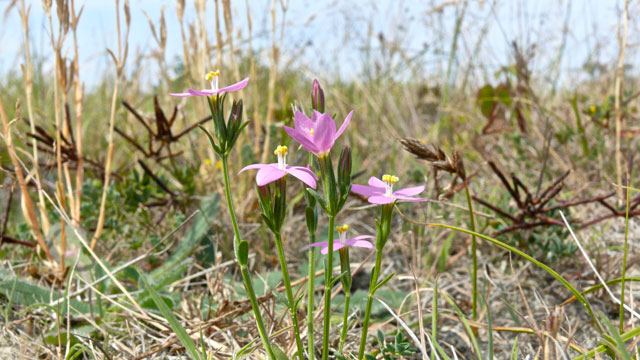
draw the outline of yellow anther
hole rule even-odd
[[[218,70],[214,71],[212,71],[207,74],[206,77],[207,80],[210,81],[215,77],[220,76],[220,71]]]
[[[314,134],[314,129],[312,129],[314,128],[310,129],[310,136],[313,136]]]
[[[393,175],[386,174],[382,176],[382,181],[385,182],[392,184],[394,184],[399,181],[399,179],[398,177]]]
[[[349,228],[349,226],[345,224],[341,226],[337,226],[336,229],[340,234],[345,233]]]
[[[288,147],[286,146],[281,146],[279,145],[274,152],[275,155],[285,155],[288,151]]]
[[[596,106],[592,105],[589,109],[591,113],[595,113],[597,109]]]

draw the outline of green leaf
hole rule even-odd
[[[197,347],[186,331],[181,325],[171,311],[160,297],[153,287],[149,286],[143,274],[139,275],[145,286],[149,291],[156,305],[162,314],[169,323],[171,327],[182,344],[193,359],[200,360],[201,357]]]
[[[487,84],[478,91],[476,99],[476,105],[480,108],[481,112],[485,117],[489,117],[492,112],[494,107],[497,105],[495,99],[495,93],[494,89],[491,85]]]
[[[248,241],[244,240],[239,243],[238,248],[238,262],[243,266],[247,265],[248,261],[249,246]]]
[[[275,356],[276,356],[276,360],[288,360],[290,359],[283,350],[282,350],[278,347],[272,344],[271,346]]]

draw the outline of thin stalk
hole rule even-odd
[[[629,218],[629,200],[630,202],[629,196],[630,192],[629,188],[630,184],[630,174],[627,174],[626,193],[626,202],[625,225],[625,233],[624,250],[621,281],[621,292],[619,314],[619,329],[620,333],[623,333],[624,323],[624,315],[625,293],[625,281],[627,261],[628,240]]]
[[[343,319],[343,324],[340,337],[339,346],[339,353],[342,354],[343,352],[344,343],[346,338],[348,326],[348,321],[350,305],[350,300],[352,280],[351,269],[349,255],[349,251],[347,247],[340,249],[339,251],[341,266],[341,273],[343,274],[341,280],[343,288],[345,295],[345,301]]]
[[[343,323],[339,344],[339,353],[342,354],[343,352],[344,343],[346,338],[348,327],[348,322],[350,303],[350,296],[351,290],[349,289],[344,289],[345,293],[345,303],[344,308]]]
[[[472,234],[472,243],[471,247],[472,257],[472,316],[473,321],[477,320],[477,298],[478,300],[477,291],[477,258],[476,251],[477,243],[476,236]],[[465,192],[467,200],[471,226],[471,230],[475,233],[476,232],[475,221],[471,198],[468,185],[465,181]]]
[[[286,296],[287,297],[288,307],[292,321],[296,344],[298,352],[298,358],[302,360],[304,355],[304,350],[300,336],[300,332],[297,319],[296,302],[294,301],[288,269],[282,244],[282,241],[280,233],[275,233],[275,240],[284,283]]]
[[[370,318],[375,289],[378,282],[379,277],[382,258],[382,251],[377,251],[376,254],[375,266],[372,273],[369,287],[369,291],[365,313],[363,324],[363,327],[359,349],[358,358],[360,360],[364,359],[364,354]]]
[[[329,344],[330,316],[331,310],[331,291],[332,287],[331,285],[333,278],[333,251],[334,237],[335,215],[329,215],[328,246],[329,252],[328,250],[325,272],[325,284],[324,303],[323,336],[323,345],[322,360],[328,360]]]
[[[268,336],[264,326],[263,320],[260,313],[259,307],[253,287],[247,265],[243,265],[236,259],[240,266],[245,288],[249,297],[257,324],[259,334],[266,352],[269,359],[274,360],[276,359],[272,349],[271,349]],[[227,198],[228,210],[234,231],[234,248],[237,248],[237,244],[241,242],[241,237],[235,212],[231,195],[227,157],[226,155],[222,157],[222,165],[224,178],[225,194],[226,200]]]
[[[316,265],[315,252],[315,247],[310,247],[309,252],[308,287],[307,320],[307,329],[308,351],[309,360],[314,360],[315,356],[314,341],[314,304],[315,282],[315,271]],[[315,243],[316,239],[315,233],[310,234],[311,243]]]

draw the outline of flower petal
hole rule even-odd
[[[395,200],[395,198],[382,195],[378,195],[376,196],[372,196],[368,198],[368,202],[379,205],[392,204]]]
[[[335,139],[336,139],[344,132],[350,121],[352,116],[354,113],[353,109],[347,116],[339,129],[336,134],[334,138]]]
[[[194,96],[211,96],[216,94],[217,92],[210,89],[204,89],[199,91],[194,89],[189,88],[187,91],[190,94]]]
[[[267,166],[260,169],[256,175],[256,182],[258,186],[264,186],[281,178],[285,176],[286,172],[277,168],[273,166]]]
[[[374,248],[374,245],[370,242],[365,240],[361,240],[349,239],[345,241],[345,244],[349,246],[365,248],[372,249]]]
[[[297,178],[306,184],[310,187],[316,190],[316,184],[315,175],[311,171],[304,167],[287,166],[285,170],[288,173]]]
[[[336,126],[334,121],[329,114],[322,114],[317,121],[315,131],[314,129],[313,141],[318,149],[320,153],[328,153],[331,149],[335,142]]]
[[[249,78],[247,77],[239,82],[234,84],[217,90],[217,93],[222,94],[228,92],[233,92],[241,90],[248,84]]]
[[[309,132],[309,130],[315,127],[315,121],[313,121],[307,117],[304,113],[300,111],[296,111],[294,115],[294,125],[296,129],[296,130],[300,130],[304,131]]]
[[[424,191],[425,187],[426,186],[415,186],[417,187],[413,187],[401,189],[393,192],[394,195],[401,196],[414,196]]]
[[[253,165],[249,165],[241,169],[238,173],[239,174],[245,171],[245,170],[254,169],[261,169],[269,166],[273,164],[251,164]]]
[[[336,251],[346,246],[347,245],[339,242],[340,241],[335,241],[333,245],[333,251]],[[321,250],[321,254],[325,255],[328,254],[328,244],[327,246],[322,248]]]
[[[188,97],[192,96],[191,94],[187,92],[188,93],[169,93],[170,96],[179,97]]]
[[[351,191],[357,194],[365,196],[369,196],[382,195],[385,193],[385,190],[377,187],[367,186],[365,185],[353,184],[351,188]]]
[[[359,240],[370,239],[374,239],[375,237],[376,236],[368,235],[361,235],[354,237],[349,240]]]
[[[406,196],[396,196],[397,200],[409,202],[420,202],[425,201],[428,199],[426,198],[418,198]]]
[[[320,242],[311,243],[311,244],[305,246],[305,248],[314,247],[323,247],[321,246],[327,247],[328,245],[327,241],[322,241]]]
[[[381,188],[382,190],[386,190],[386,183],[381,180],[373,176],[369,178],[368,183],[371,186]]]
[[[315,154],[318,154],[319,150],[314,143],[309,140],[302,132],[296,129],[291,128],[287,126],[283,126],[283,128],[288,134],[308,151]]]

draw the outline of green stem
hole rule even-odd
[[[268,336],[260,312],[259,307],[248,269],[247,265],[240,265],[244,285],[250,300],[257,325],[259,334],[265,350],[269,359],[275,360],[276,358],[271,348]],[[225,190],[225,194],[228,204],[228,208],[234,231],[234,250],[236,250],[241,240],[241,235],[239,229],[235,212],[231,195],[229,176],[227,156],[222,156],[222,160]],[[236,256],[236,261],[240,264],[237,258],[237,252],[233,251]]]
[[[304,350],[300,336],[299,326],[297,319],[296,302],[294,301],[288,269],[282,244],[282,241],[280,233],[275,233],[275,239],[278,255],[283,276],[283,280],[285,287],[285,291],[288,303],[288,307],[292,321],[296,344],[298,352],[298,358],[302,360],[304,357]]]
[[[343,355],[343,351],[344,343],[346,338],[348,327],[348,320],[350,304],[351,287],[352,283],[352,278],[349,255],[349,249],[345,247],[339,250],[342,277],[341,280],[343,288],[345,295],[345,301],[343,319],[343,324],[339,344],[339,353]]]
[[[315,356],[314,331],[314,305],[315,283],[315,270],[316,266],[315,253],[315,247],[310,247],[309,254],[308,290],[307,319],[307,329],[308,351],[309,360],[314,360]],[[311,234],[311,243],[315,242],[316,239],[315,234]]]
[[[345,293],[345,300],[343,320],[343,325],[340,337],[339,348],[339,353],[342,354],[343,352],[344,343],[346,338],[348,327],[348,322],[350,303],[350,289],[344,289]]]
[[[330,324],[331,302],[331,292],[332,288],[331,284],[333,280],[333,249],[334,239],[335,215],[329,215],[328,242],[328,250],[325,272],[325,282],[324,305],[323,334],[323,346],[322,359],[327,360],[329,355],[329,338]]]
[[[358,359],[361,360],[364,358],[364,354],[367,336],[368,332],[369,322],[376,285],[378,284],[378,279],[380,274],[380,270],[382,258],[382,251],[377,250],[375,264],[371,277],[369,288],[369,292],[367,302],[364,319],[363,322],[363,326],[360,344],[358,356]]]
[[[472,257],[472,318],[474,321],[477,320],[477,302],[478,298],[477,283],[477,256],[476,251],[477,243],[475,235],[472,235],[472,243],[471,247]],[[465,180],[465,191],[468,204],[469,214],[471,226],[471,231],[476,232],[475,222],[474,215],[471,198],[468,185]]]
[[[622,270],[621,293],[621,298],[619,312],[619,330],[621,334],[624,329],[624,314],[625,292],[625,281],[627,261],[628,238],[629,218],[629,192],[630,194],[629,185],[629,180],[630,174],[627,174],[626,200],[625,228],[625,233],[624,250]]]

